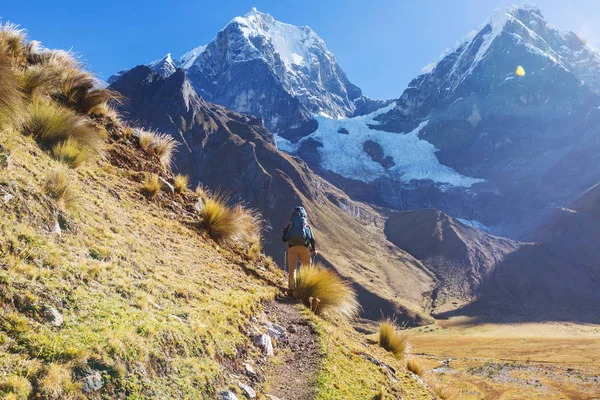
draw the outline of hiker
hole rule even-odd
[[[295,283],[298,259],[302,265],[311,265],[311,254],[316,256],[315,240],[310,227],[307,222],[307,213],[303,207],[297,206],[293,211],[290,221],[283,231],[282,241],[287,244],[288,285],[289,293],[292,297],[295,287]]]

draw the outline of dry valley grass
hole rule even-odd
[[[444,321],[432,329],[420,328],[410,330],[410,338],[413,354],[418,355],[425,368],[425,380],[441,387],[448,385],[457,392],[454,398],[467,399],[596,399],[600,397],[600,330],[598,326],[556,322],[498,325],[494,324],[464,325]]]

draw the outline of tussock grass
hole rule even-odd
[[[403,359],[408,349],[408,341],[407,336],[399,331],[396,321],[388,318],[379,322],[378,344],[387,351],[391,352],[396,359]]]
[[[20,376],[11,375],[3,377],[0,381],[0,394],[4,394],[3,398],[8,399],[14,398],[15,399],[27,399],[32,390],[32,387],[30,383],[26,378]]]
[[[18,88],[17,78],[14,73],[10,60],[2,50],[2,47],[0,43],[0,124],[3,124],[15,121],[18,107],[20,105],[21,97]]]
[[[105,143],[105,132],[95,127],[89,119],[78,115],[71,111],[55,104],[50,101],[35,101],[30,108],[28,117],[24,123],[23,129],[24,133],[31,135],[44,146],[52,147],[61,142],[71,139],[77,142],[82,148],[92,153],[101,154]]]
[[[19,75],[19,86],[22,92],[31,98],[38,97],[45,94],[51,93],[58,87],[60,80],[59,74],[47,66],[43,65],[33,65],[28,68]]]
[[[261,251],[261,247],[260,242],[255,242],[248,247],[247,254],[247,258],[251,261],[256,261],[259,259]]]
[[[449,384],[445,384],[438,382],[430,383],[429,386],[432,391],[436,397],[440,400],[450,400],[456,398],[456,392],[454,388]]]
[[[234,207],[234,213],[238,219],[239,229],[236,239],[242,243],[249,244],[253,244],[258,243],[260,247],[261,235],[264,228],[264,220],[261,215],[257,210],[247,208],[240,204],[239,204]]]
[[[412,358],[407,361],[406,368],[411,372],[421,377],[423,376],[424,372],[423,368],[419,360],[415,359],[416,358]]]
[[[57,143],[52,149],[52,153],[54,158],[72,167],[76,168],[88,159],[88,154],[82,147],[78,142],[71,138],[68,138],[67,140]]]
[[[210,197],[211,193],[209,189],[202,184],[200,182],[196,187],[194,191],[195,195],[201,200],[204,202],[205,201]]]
[[[23,63],[27,57],[27,52],[30,48],[27,44],[27,38],[26,31],[20,28],[19,25],[9,22],[8,22],[0,26],[0,46],[5,52],[9,56],[17,63]]]
[[[326,313],[348,319],[354,318],[358,314],[360,307],[356,297],[356,294],[350,283],[344,280],[337,273],[319,264],[309,267],[305,266],[301,268],[297,275],[294,297],[300,299],[305,305],[309,307],[317,314]]]
[[[238,216],[234,210],[227,205],[227,198],[221,195],[217,195],[206,199],[201,214],[201,224],[215,241],[220,242],[225,242],[234,239],[238,234],[240,230],[240,226]]]
[[[67,208],[71,207],[77,202],[77,194],[73,188],[68,175],[66,171],[62,170],[54,170],[49,176],[46,182],[45,187],[46,192],[60,204]]]
[[[174,188],[175,192],[180,194],[184,193],[187,189],[188,187],[189,177],[186,175],[177,174],[174,179]]]
[[[230,207],[228,204],[228,198],[221,194],[216,194],[203,200],[204,204],[201,214],[201,225],[215,241],[222,243],[226,242],[253,245],[257,242],[260,247],[261,234],[263,226],[263,220],[261,216],[257,211],[246,208],[240,204]]]
[[[154,154],[165,168],[169,168],[172,162],[178,143],[171,135],[159,133],[155,131],[140,129],[142,128],[134,128],[134,135],[138,137],[140,147],[146,152],[150,154]]]
[[[44,394],[49,399],[62,399],[64,394],[70,390],[72,385],[71,376],[71,371],[66,367],[52,362],[48,367],[43,377],[38,382],[40,392]]]
[[[118,93],[108,89],[101,89],[98,81],[93,75],[86,71],[75,68],[65,70],[61,76],[59,90],[53,95],[59,102],[81,114],[94,114],[107,115],[109,108],[107,104],[112,101],[120,101],[121,97]]]
[[[147,175],[143,183],[142,192],[146,197],[154,199],[158,194],[162,188],[162,184],[158,175],[156,174]]]

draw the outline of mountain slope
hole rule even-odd
[[[26,40],[24,32],[10,25],[0,27],[0,188],[0,396],[5,399],[203,399],[230,398],[255,391],[260,398],[271,397],[271,376],[311,385],[316,399],[371,398],[382,391],[412,399],[430,399],[429,389],[405,369],[403,364],[378,346],[372,346],[346,322],[324,320],[297,303],[278,303],[292,319],[284,320],[284,312],[271,303],[285,281],[272,259],[261,254],[249,255],[242,238],[233,243],[214,242],[198,209],[207,199],[206,194],[194,193],[182,185],[173,190],[175,178],[157,143],[169,151],[170,138],[128,127],[107,102],[117,96],[95,85],[94,78],[68,52],[40,49]],[[294,374],[283,361],[302,352],[302,374]],[[25,88],[18,83],[41,71],[40,77]],[[264,326],[275,327],[279,340],[268,341],[275,334]],[[23,96],[18,92],[34,89],[36,96]],[[312,352],[297,346],[309,342]],[[267,352],[257,342],[272,344]],[[292,322],[283,329],[272,324]]]
[[[174,162],[178,171],[189,175],[192,180],[243,199],[251,206],[261,211],[272,228],[265,236],[265,249],[279,261],[284,256],[280,232],[287,222],[294,206],[302,204],[308,211],[316,236],[321,259],[331,264],[342,274],[356,282],[365,317],[376,321],[383,311],[386,315],[396,314],[413,322],[421,319],[414,314],[424,309],[430,300],[424,293],[430,292],[433,277],[422,264],[387,241],[383,233],[383,216],[365,204],[354,202],[338,189],[313,173],[304,162],[277,149],[273,143],[273,137],[259,119],[239,114],[220,106],[206,102],[195,93],[184,71],[180,69],[165,80],[147,67],[139,66],[128,72],[112,84],[111,88],[118,91],[129,99],[121,109],[128,118],[149,127],[158,128],[175,136],[182,144]]]
[[[433,295],[433,311],[437,317],[470,315],[493,321],[577,320],[598,323],[596,305],[600,300],[597,289],[600,273],[597,266],[589,265],[566,253],[557,251],[550,243],[524,243],[491,235],[457,221],[438,210],[424,209],[393,214],[386,223],[386,234],[391,241],[422,261],[436,275],[437,283]]]

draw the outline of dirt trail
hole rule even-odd
[[[267,375],[269,394],[281,400],[309,400],[315,398],[317,373],[321,360],[321,355],[317,335],[300,310],[299,304],[296,300],[288,298],[279,298],[265,307],[265,314],[268,319],[284,327],[287,331],[287,340],[277,346],[280,350],[280,363],[274,363]]]

